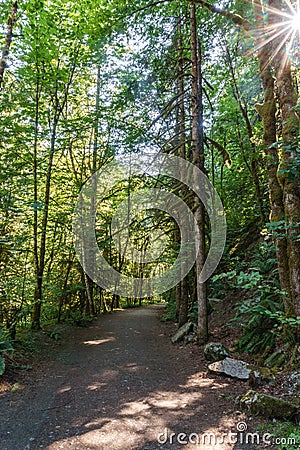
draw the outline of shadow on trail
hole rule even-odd
[[[255,446],[241,446],[228,443],[226,436],[222,444],[222,433],[235,432],[238,420],[235,416],[230,393],[235,388],[230,381],[207,376],[205,363],[195,354],[194,359],[187,347],[181,349],[172,345],[168,336],[164,335],[165,325],[159,322],[160,306],[150,306],[117,313],[101,318],[89,328],[79,330],[65,350],[59,354],[56,363],[59,382],[36,430],[35,437],[25,448],[54,450],[59,449],[113,450],[200,449],[251,449]],[[235,396],[242,387],[237,383]],[[18,448],[4,447],[10,450],[18,450]]]

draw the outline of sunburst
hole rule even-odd
[[[296,30],[296,31],[300,32],[300,11],[297,11],[297,12],[294,16],[291,21],[291,25],[292,29]]]
[[[258,51],[263,48],[269,43],[272,50],[267,64],[271,62],[276,56],[280,56],[280,61],[281,67],[285,67],[289,59],[295,66],[299,66],[300,60],[300,0],[296,0],[293,4],[288,0],[283,1],[284,8],[276,8],[264,3],[264,0],[260,0],[260,3],[255,5],[257,13],[256,20],[257,27],[253,31],[255,40],[254,51]]]

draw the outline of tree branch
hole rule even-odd
[[[194,3],[199,4],[207,9],[213,13],[219,14],[220,15],[231,20],[232,22],[248,31],[250,27],[250,22],[239,15],[222,9],[214,6],[204,0],[193,0]]]
[[[204,7],[214,14],[218,14],[230,20],[235,24],[241,27],[246,30],[250,30],[250,22],[246,19],[239,15],[222,9],[211,4],[204,0],[193,0],[194,3],[200,5]],[[148,9],[170,1],[171,0],[157,0],[157,1],[150,3],[147,5],[134,11],[131,15],[144,11]]]

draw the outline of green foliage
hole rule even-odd
[[[211,280],[212,286],[211,286],[214,291],[218,292],[220,286],[224,286],[224,284],[232,288],[236,287],[236,278],[237,274],[236,270],[231,270],[233,271],[226,272],[213,276]]]
[[[171,321],[176,322],[177,318],[176,309],[176,305],[173,303],[170,304],[168,303],[166,308],[167,312],[167,313],[162,316],[161,319],[163,321]]]
[[[257,276],[257,272],[250,272],[248,277],[243,273],[239,279],[242,288],[247,289],[252,288],[251,296],[245,300],[239,303],[236,309],[236,317],[231,321],[235,325],[243,328],[243,335],[236,344],[236,349],[241,352],[247,352],[251,354],[263,353],[267,350],[271,350],[280,341],[295,343],[296,327],[300,322],[299,320],[287,317],[284,311],[283,296],[286,294],[280,290],[277,282],[272,279],[267,281]]]
[[[83,313],[82,313],[79,311],[71,311],[68,318],[67,322],[71,324],[74,324],[80,327],[85,327],[89,325],[95,318],[96,317]]]
[[[0,376],[4,373],[5,369],[5,361],[3,356],[2,355],[1,353],[0,358]]]
[[[12,355],[14,350],[14,349],[8,337],[7,332],[0,330],[0,376],[4,373],[5,369],[5,353]]]
[[[279,421],[267,425],[259,426],[258,431],[265,433],[270,433],[274,439],[278,440],[282,443],[278,443],[278,450],[295,450],[295,448],[299,448],[300,444],[300,423],[294,423],[287,421]]]
[[[166,312],[161,318],[162,321],[171,321],[176,322],[177,318],[176,305],[176,295],[174,290],[171,291],[162,295],[162,296],[166,302]]]
[[[179,154],[178,128],[184,127],[185,155],[191,154],[190,108],[191,80],[191,58],[188,2],[163,2],[148,7],[145,0],[131,3],[125,0],[65,1],[38,2],[27,0],[19,5],[18,21],[14,30],[10,57],[1,94],[0,223],[1,319],[11,334],[30,324],[32,310],[39,304],[35,297],[36,280],[42,280],[42,326],[65,320],[80,325],[88,323],[97,314],[113,308],[112,296],[94,288],[93,308],[89,303],[86,281],[76,260],[72,239],[72,214],[79,191],[91,174],[114,158],[146,151]],[[262,139],[262,124],[254,106],[262,97],[261,83],[257,74],[257,62],[254,57],[247,60],[241,51],[240,37],[224,17],[212,14],[204,8],[196,8],[202,47],[202,69],[204,76],[204,134],[216,142],[230,155],[232,166],[226,167],[223,156],[206,139],[205,162],[207,172],[220,194],[225,207],[229,231],[229,240],[243,240],[243,230],[261,216],[259,201],[266,214],[268,198]],[[224,297],[228,289],[237,290],[249,298],[238,310],[239,317],[249,315],[251,325],[256,330],[266,322],[272,325],[263,342],[249,345],[261,335],[254,333],[243,347],[256,351],[259,346],[273,345],[277,335],[285,335],[291,340],[296,323],[283,315],[280,290],[269,277],[276,277],[274,252],[262,244],[255,260],[251,261],[251,266],[236,265],[237,257],[227,254],[228,271],[213,278],[210,289],[219,297]],[[139,216],[131,229],[132,241],[137,248],[143,248],[149,234],[161,226],[167,237],[166,251],[156,263],[139,267],[120,255],[111,235],[111,218],[117,206],[128,194],[146,186],[151,187],[162,181],[170,188],[179,191],[167,180],[132,179],[128,185],[122,181],[109,192],[97,211],[96,234],[100,250],[110,264],[127,276],[151,276],[172,264],[177,252],[173,237],[175,223],[156,212],[151,219]],[[287,153],[295,152],[294,164],[282,169],[294,178],[299,170],[299,149],[296,142],[287,145],[279,141],[276,148]],[[192,320],[197,321],[197,306],[194,297],[195,275],[189,276],[188,305],[193,305],[189,315]],[[173,289],[167,296],[168,304],[164,320],[176,320],[176,295]],[[178,82],[181,78],[183,83],[183,100],[184,123],[179,124]],[[1,28],[6,27],[10,3],[6,0],[0,7]],[[287,228],[283,222],[273,232],[286,234]],[[54,340],[59,337],[54,328],[49,334]],[[44,272],[37,277],[38,269],[42,265]],[[132,306],[136,302],[128,298],[127,305]],[[244,7],[237,5],[238,12],[244,13]],[[49,187],[49,199],[44,197]],[[179,15],[182,23],[179,30]]]
[[[299,129],[293,131],[296,135],[295,139],[288,142],[287,144],[284,139],[279,139],[273,146],[286,153],[292,156],[291,160],[286,164],[282,165],[279,169],[279,175],[283,175],[291,182],[295,181],[295,179],[299,176],[300,164],[300,157],[299,138],[299,134],[298,136]]]
[[[299,228],[300,223],[299,222],[285,223],[287,222],[283,220],[281,221],[274,222],[268,223],[266,224],[267,230],[272,233],[273,236],[277,238],[284,238],[288,237],[291,238],[291,233],[288,231],[292,231],[298,228]],[[295,234],[294,236],[293,234],[293,239],[300,240],[300,236],[299,234]],[[297,173],[299,172],[298,170]]]
[[[47,335],[52,339],[56,341],[58,341],[61,337],[61,335],[59,331],[55,329],[52,329],[47,331]]]
[[[189,313],[188,314],[189,319],[193,322],[196,323],[197,323],[198,317],[198,304],[196,303],[194,303]]]
[[[300,318],[292,318],[287,316],[284,310],[284,299],[285,293],[281,291],[278,278],[278,273],[276,265],[275,250],[273,244],[267,242],[263,242],[257,246],[255,251],[247,262],[242,262],[237,265],[237,269],[216,275],[212,279],[212,290],[216,293],[220,282],[226,286],[228,291],[233,290],[244,299],[236,304],[236,314],[230,323],[243,329],[243,334],[236,344],[236,350],[240,352],[246,352],[252,354],[261,354],[270,351],[280,342],[288,343],[291,345],[295,343],[296,329],[300,322]],[[238,270],[239,267],[243,267],[243,270]]]

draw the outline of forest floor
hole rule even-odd
[[[5,381],[0,396],[0,450],[52,449],[104,450],[215,449],[245,449],[264,448],[262,441],[258,447],[243,442],[243,432],[236,434],[238,428],[252,432],[257,424],[257,419],[251,419],[239,411],[235,398],[249,389],[247,383],[210,374],[207,370],[207,363],[203,356],[203,348],[195,345],[172,345],[170,337],[176,330],[175,324],[160,321],[164,305],[151,305],[146,307],[129,309],[102,316],[85,328],[67,326],[62,329],[61,339],[54,341],[40,332],[40,352],[32,362],[32,370],[17,374],[13,388],[5,389]]]

